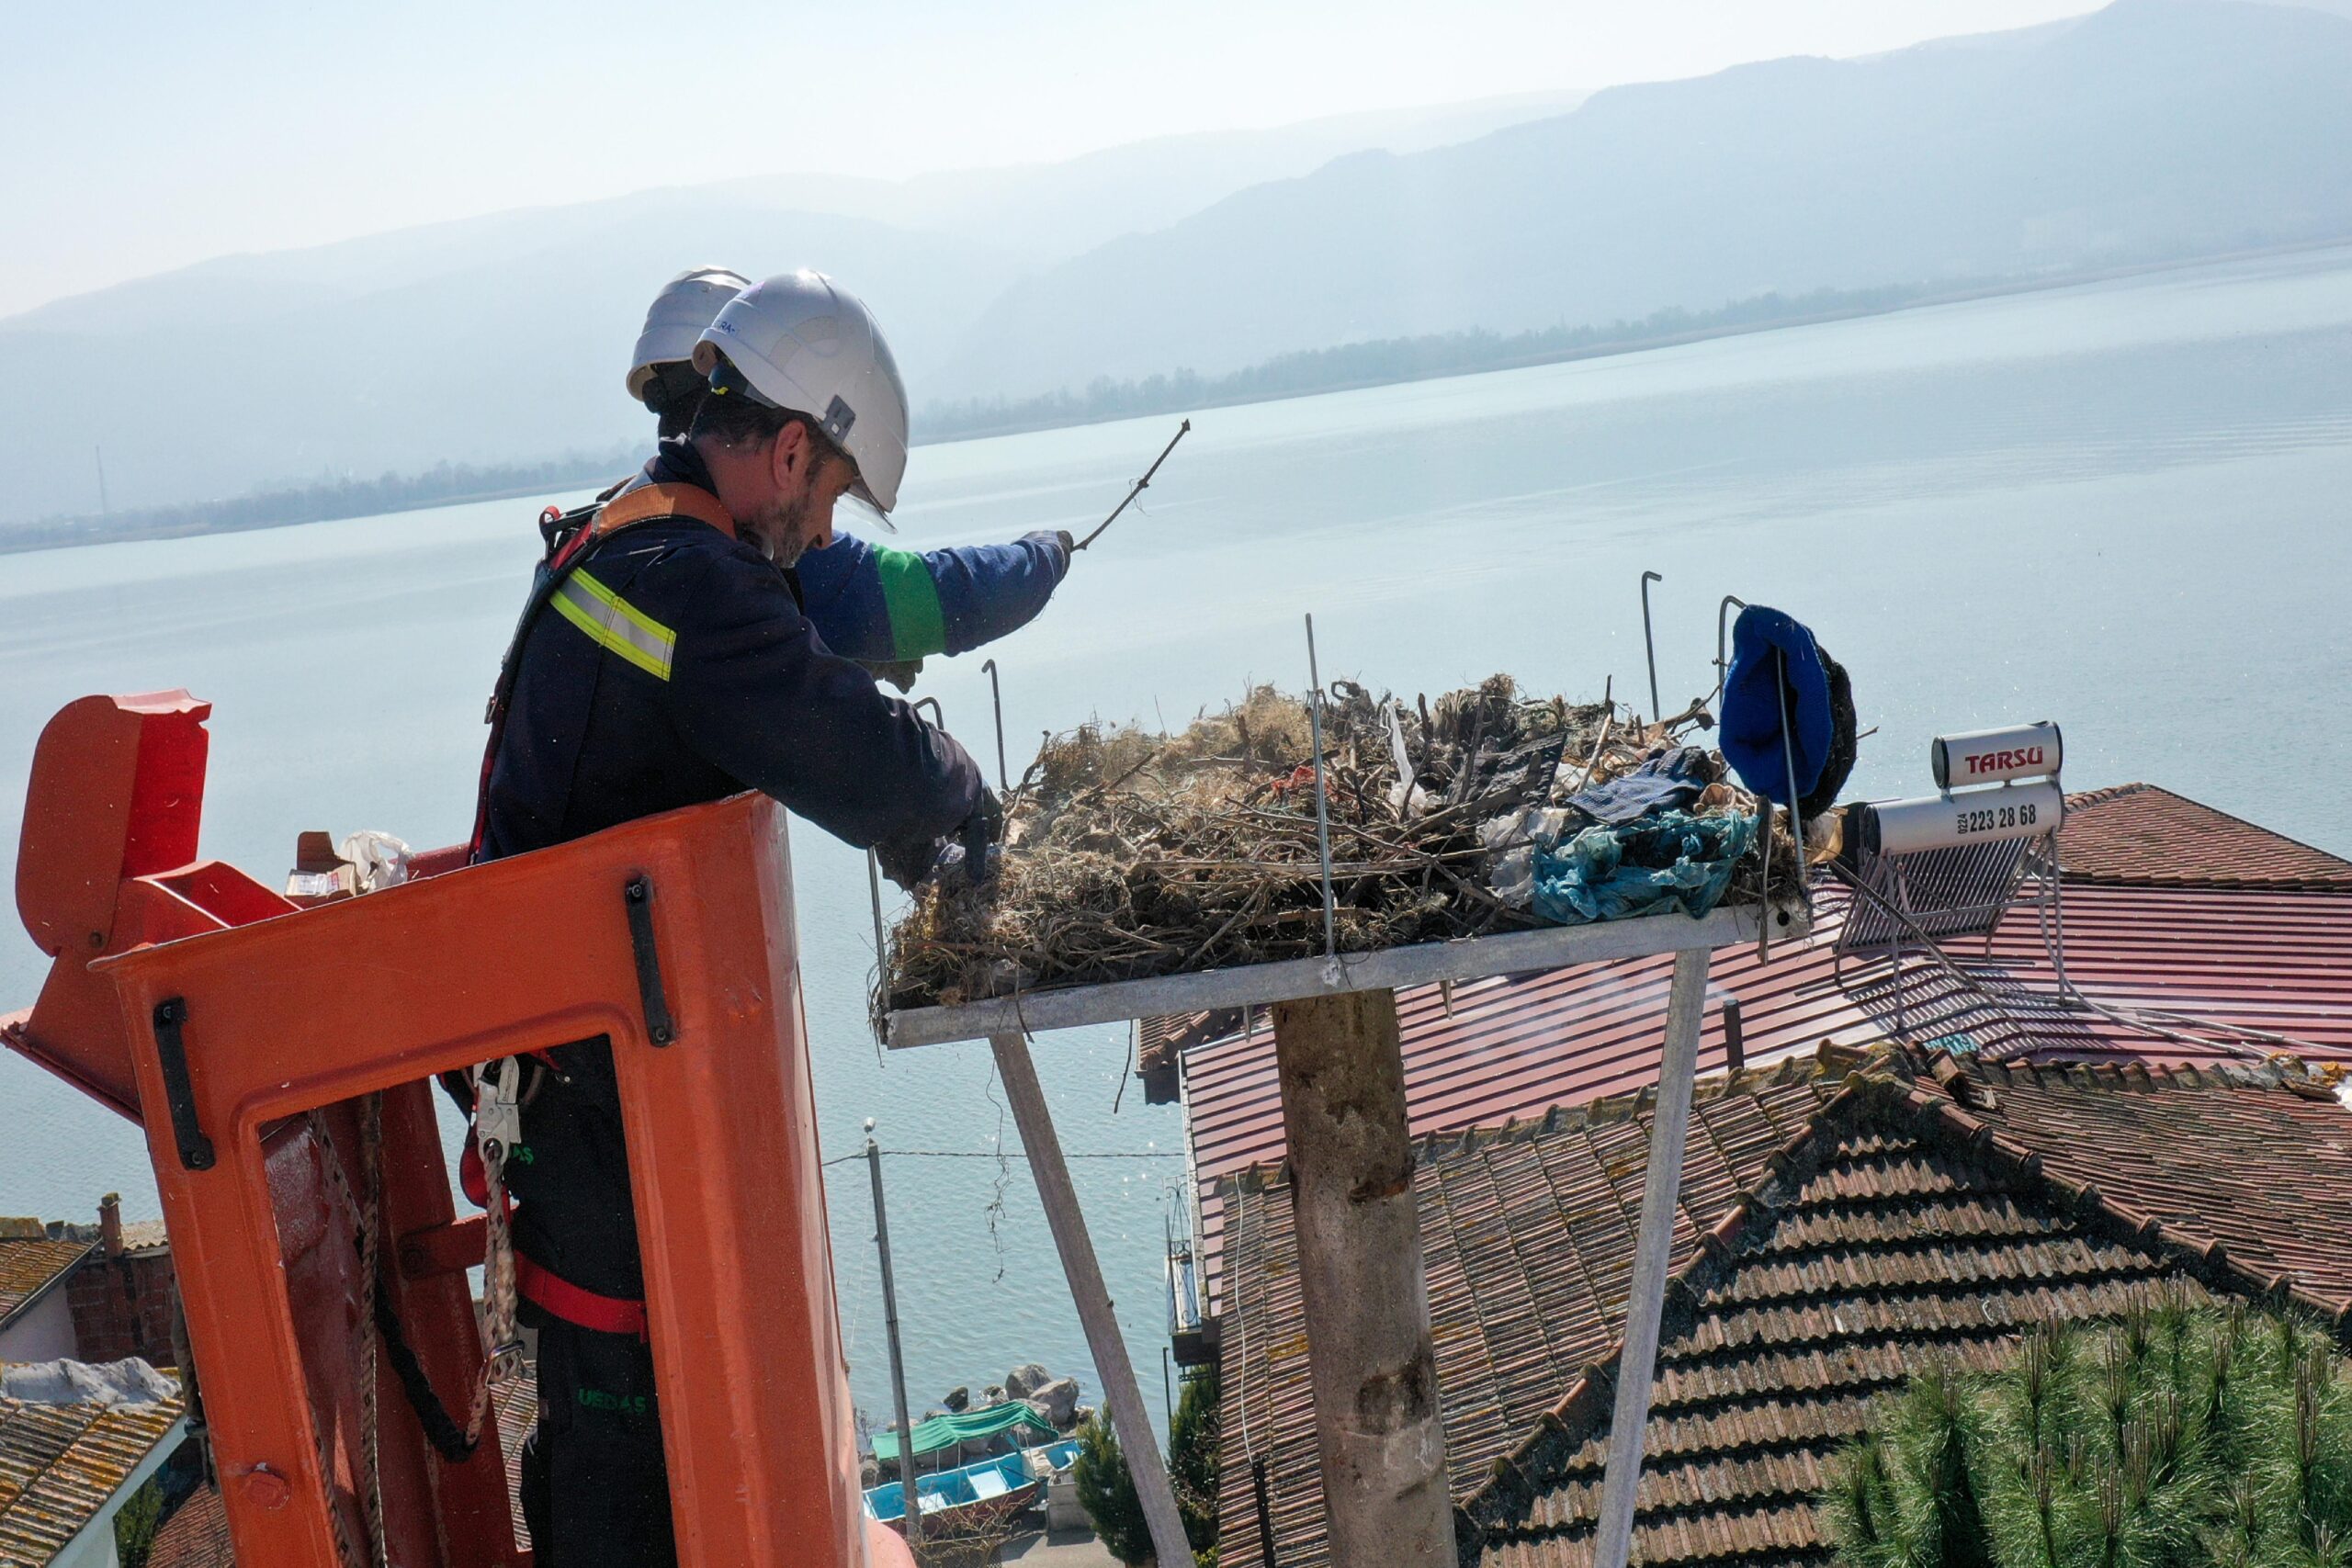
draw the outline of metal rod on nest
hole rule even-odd
[[[999,764],[1001,792],[1009,793],[1009,781],[1004,741],[1001,688],[996,660],[992,658],[984,662],[983,669],[989,676],[994,711],[995,735]]]
[[[1335,900],[1329,840],[1324,762],[1320,686],[1311,614],[1305,616],[1310,668],[1310,718],[1326,953],[1327,957],[1336,959]]]
[[[1073,547],[1073,553],[1084,550],[1111,525],[1144,489],[1148,486],[1159,468],[1190,428],[1190,420],[1186,417],[1176,434],[1141,477],[1136,480],[1121,502],[1104,520]]]
[[[1795,849],[1796,888],[1800,899],[1807,902],[1805,876],[1806,849],[1793,754],[1792,727],[1787,690],[1785,649],[1776,649],[1779,670],[1779,699],[1789,796],[1788,807]]]
[[[1718,651],[1715,662],[1718,673],[1718,682],[1715,694],[1719,703],[1725,695],[1727,684],[1726,633],[1726,615],[1731,606],[1747,607],[1747,603],[1735,595],[1725,594],[1719,604],[1718,619]]]
[[[1662,574],[1646,570],[1642,575],[1641,594],[1649,682],[1652,699],[1652,724],[1662,722],[1663,715],[1656,671],[1655,649],[1648,590],[1651,581],[1663,581]]]
[[[879,885],[878,857],[875,850],[868,848],[867,858],[878,981],[882,994],[887,1000],[890,987],[889,965]],[[876,1025],[878,1043],[883,1033],[884,1027],[877,1018]]]

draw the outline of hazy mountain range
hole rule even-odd
[[[842,276],[875,304],[914,384],[915,400],[1012,396],[1188,367],[1210,375],[1293,350],[1421,333],[1603,323],[1674,305],[1703,310],[1758,294],[2042,274],[2352,233],[2352,19],[2232,0],[2127,0],[2079,20],[1851,61],[1785,59],[1697,79],[1144,142],[1057,164],[883,182],[796,176],[684,188],[417,229],[299,252],[225,258],[0,320],[0,448],[17,475],[0,521],[96,510],[95,445],[119,509],[339,475],[606,450],[644,427],[619,380],[646,299],[680,265],[713,261],[756,272],[812,264]]]

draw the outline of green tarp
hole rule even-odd
[[[1059,1435],[1049,1422],[1028,1404],[1015,1401],[966,1413],[943,1415],[914,1425],[911,1435],[917,1459],[968,1439],[981,1438],[1015,1428],[1035,1432],[1048,1440]],[[884,1430],[874,1434],[873,1446],[876,1460],[895,1461],[899,1453],[899,1439],[896,1430]]]

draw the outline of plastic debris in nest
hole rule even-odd
[[[1094,984],[1319,955],[1325,941],[1313,746],[1306,700],[1266,686],[1172,735],[1091,723],[1047,739],[1009,798],[1001,872],[989,890],[923,888],[895,931],[877,1010],[959,1004],[1039,987]],[[1661,872],[1671,887],[1656,897],[1699,914],[1724,899],[1752,902],[1760,895],[1752,844],[1756,800],[1724,779],[1720,757],[1675,739],[1694,716],[1648,726],[1613,704],[1523,698],[1508,675],[1436,698],[1377,698],[1356,682],[1332,681],[1324,704],[1324,761],[1336,941],[1340,952],[1367,952],[1568,921],[1576,876],[1589,884],[1590,919],[1639,911],[1632,871]],[[1645,864],[1667,840],[1626,837],[1608,874],[1600,840],[1577,851],[1581,834],[1605,825],[1619,834],[1670,813],[1681,819],[1695,870]],[[1710,825],[1744,815],[1744,831]]]

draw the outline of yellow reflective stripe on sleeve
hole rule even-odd
[[[560,614],[602,647],[660,679],[670,679],[675,642],[674,633],[626,603],[585,570],[574,570],[555,593],[551,604]]]

